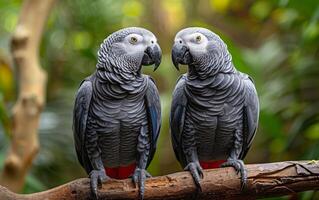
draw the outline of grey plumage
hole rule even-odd
[[[190,170],[198,187],[200,187],[199,182],[202,171],[199,161],[203,161],[208,162],[227,159],[223,166],[232,166],[242,173],[242,183],[245,184],[246,176],[242,160],[244,158],[250,147],[258,125],[259,105],[257,93],[252,80],[249,76],[236,70],[232,62],[231,56],[227,49],[226,44],[215,34],[207,29],[194,27],[185,29],[181,31],[176,35],[172,55],[173,62],[177,68],[179,63],[188,65],[188,73],[183,75],[178,81],[174,91],[170,119],[170,125],[174,151],[177,158],[185,169]]]
[[[79,161],[86,171],[90,175],[93,194],[97,195],[97,184],[102,181],[108,179],[108,175],[104,173],[104,168],[111,168],[127,166],[136,163],[136,168],[132,178],[140,184],[140,193],[143,198],[144,191],[144,184],[145,178],[149,175],[145,170],[152,160],[155,150],[161,122],[161,111],[158,91],[153,80],[148,76],[141,74],[141,69],[142,65],[146,65],[155,64],[156,69],[160,63],[161,57],[161,51],[153,34],[145,29],[132,27],[120,30],[114,33],[104,40],[98,53],[98,62],[96,66],[96,71],[82,82],[78,91],[75,102],[74,111],[73,125],[75,144],[77,154]]]

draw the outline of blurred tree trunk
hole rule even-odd
[[[154,0],[146,0],[145,3],[145,7],[148,7],[146,15],[147,17],[142,20],[146,20],[149,24],[155,25],[151,28],[153,28],[152,32],[157,36],[162,49],[165,52],[169,52],[169,48],[171,47],[172,43],[167,41],[166,42],[167,38],[171,38],[172,34],[168,22],[168,15],[167,11],[163,8],[163,3],[162,1]]]
[[[0,178],[0,184],[7,187],[13,191],[20,191],[23,187],[26,175],[38,150],[39,146],[37,132],[41,112],[45,103],[47,75],[40,66],[38,55],[39,47],[43,30],[46,20],[55,0],[25,0],[22,7],[19,20],[11,41],[11,52],[16,66],[19,85],[19,92],[17,101],[13,109],[13,126],[10,150],[5,161],[3,171]]]

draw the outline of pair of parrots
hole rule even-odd
[[[97,188],[103,182],[111,178],[121,179],[132,177],[133,182],[139,186],[139,194],[143,199],[145,179],[151,176],[146,170],[154,155],[161,124],[161,110],[159,94],[155,83],[151,77],[140,73],[143,65],[155,65],[155,70],[161,63],[161,50],[153,33],[143,28],[132,27],[119,30],[106,38],[99,48],[96,70],[92,75],[83,80],[77,93],[74,107],[73,128],[76,152],[80,163],[89,175],[92,193],[98,198]],[[225,166],[233,166],[241,175],[242,185],[246,183],[246,172],[242,161],[250,147],[258,126],[259,109],[258,96],[252,80],[249,76],[236,70],[232,62],[232,58],[225,44],[218,35],[205,28],[192,27],[184,29],[177,33],[172,50],[172,60],[177,70],[179,64],[188,65],[188,72],[180,77],[176,85],[173,95],[170,117],[170,127],[174,152],[181,165],[190,172],[196,185],[200,190],[200,180],[203,176],[203,169]]]

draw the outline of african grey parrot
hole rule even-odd
[[[172,51],[172,59],[174,64],[177,69],[179,64],[183,64],[188,65],[188,72],[180,77],[174,90],[170,118],[170,127],[174,152],[181,165],[192,174],[194,180],[197,187],[201,190],[199,181],[203,176],[202,169],[230,166],[234,167],[236,171],[241,173],[241,178],[242,188],[246,183],[247,174],[242,160],[248,151],[251,145],[257,129],[259,114],[259,103],[257,93],[252,79],[247,75],[236,70],[232,62],[232,58],[225,44],[218,35],[209,30],[204,28],[193,27],[184,29],[177,33]]]
[[[76,96],[73,118],[73,131],[77,156],[80,163],[89,175],[91,182],[91,188],[94,195],[97,199],[97,186],[110,178],[122,179],[127,178],[131,175],[134,183],[139,185],[140,195],[143,199],[145,179],[151,175],[145,170],[150,163],[155,152],[157,139],[159,134],[161,123],[161,109],[158,91],[152,78],[141,73],[141,66],[155,64],[154,72],[161,62],[161,50],[153,33],[143,28],[132,27],[119,30],[107,37],[101,45],[98,54],[98,61],[96,67],[96,71],[82,82]]]

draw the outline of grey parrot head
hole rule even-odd
[[[155,37],[153,33],[143,28],[135,27],[130,27],[119,30],[113,33],[104,40],[99,49],[98,54],[98,59],[97,68],[105,69],[110,67],[110,66],[118,68],[117,71],[132,73],[136,73],[140,71],[141,67],[144,65],[150,65],[155,64],[154,71],[157,69],[160,64],[162,55],[160,47],[157,42],[157,38]]]
[[[227,50],[227,46],[218,35],[209,30],[205,28],[195,27],[190,27],[182,30],[177,33],[174,40],[174,44],[172,50],[172,60],[175,67],[179,70],[179,64],[187,65],[191,65],[197,67],[208,67],[212,68],[217,67],[227,61],[231,61],[231,56]]]

